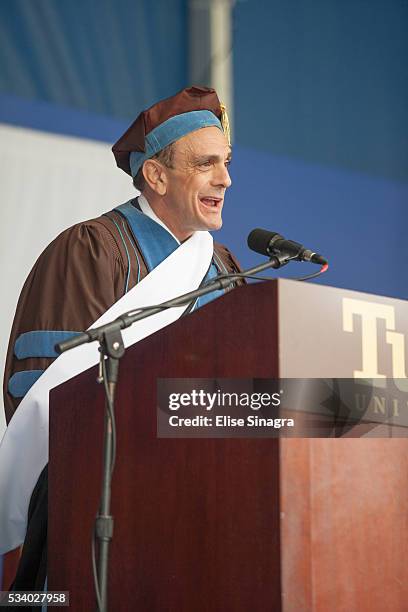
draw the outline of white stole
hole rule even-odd
[[[40,474],[48,461],[49,395],[50,390],[98,363],[99,359],[98,342],[92,342],[75,348],[61,355],[47,369],[24,397],[12,418],[0,444],[0,554],[15,548],[23,542],[26,533],[28,508],[31,495]],[[124,313],[140,307],[158,304],[198,288],[209,268],[213,253],[213,240],[209,232],[199,232],[195,233],[131,290],[120,299],[90,327],[95,327],[106,323]],[[137,322],[122,332],[126,348],[178,319],[187,306],[183,306],[166,310]]]

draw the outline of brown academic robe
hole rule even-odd
[[[111,212],[98,218],[75,225],[61,233],[43,252],[35,264],[25,283],[19,299],[9,342],[3,385],[6,417],[8,423],[21,400],[11,396],[8,390],[9,379],[16,372],[27,370],[44,370],[51,364],[54,358],[35,358],[17,359],[14,354],[14,346],[17,338],[25,332],[40,330],[81,331],[86,329],[118,300],[124,293],[128,268],[128,261],[124,241],[130,258],[129,290],[148,273],[139,245],[131,239],[132,234],[126,221],[117,212]],[[215,243],[214,250],[229,272],[238,271],[239,265],[234,257],[226,247]],[[122,230],[120,234],[114,220]],[[123,222],[127,231],[123,231]]]
[[[98,218],[75,225],[61,233],[45,250],[37,260],[24,285],[19,299],[9,342],[4,379],[4,399],[7,422],[11,419],[21,400],[11,396],[8,390],[8,381],[15,372],[46,369],[54,359],[50,358],[37,358],[17,359],[14,354],[15,341],[22,333],[36,330],[79,331],[85,330],[124,294],[128,270],[128,252],[130,260],[129,290],[148,274],[139,245],[133,239],[129,224],[116,212],[111,212]],[[38,481],[31,498],[27,532],[21,561],[13,586],[14,590],[42,589],[46,574],[47,477],[46,467]],[[228,272],[240,271],[238,262],[226,247],[215,243],[214,252],[221,260]],[[119,233],[117,225],[122,229]]]

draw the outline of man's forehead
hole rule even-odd
[[[231,152],[231,148],[224,133],[218,127],[205,127],[188,134],[180,139],[175,143],[176,149],[181,152],[190,152],[196,154],[210,154],[229,155]]]

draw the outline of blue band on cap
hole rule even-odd
[[[205,110],[199,110],[180,114],[170,118],[158,126],[147,135],[145,139],[145,152],[131,152],[129,160],[132,174],[135,177],[143,162],[150,158],[167,146],[186,135],[201,128],[215,126],[222,131],[222,127],[220,121],[211,111]]]

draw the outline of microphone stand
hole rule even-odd
[[[107,612],[108,593],[107,589],[109,550],[110,542],[113,536],[114,519],[110,512],[111,490],[111,483],[113,470],[115,437],[114,433],[115,425],[114,409],[115,393],[119,370],[119,359],[126,353],[121,332],[117,331],[103,332],[100,341],[100,358],[98,382],[104,382],[106,395],[105,402],[105,425],[103,459],[103,474],[100,506],[95,521],[95,534],[98,544],[97,599],[99,612]]]
[[[114,449],[114,431],[115,427],[114,418],[114,401],[119,369],[119,359],[125,354],[125,350],[121,330],[130,327],[133,323],[158,313],[167,308],[183,306],[216,289],[226,289],[232,282],[245,276],[252,276],[269,268],[278,268],[286,264],[290,259],[289,255],[283,253],[272,256],[269,261],[254,267],[241,273],[224,275],[220,278],[215,278],[195,290],[157,305],[125,313],[109,323],[89,330],[73,338],[56,344],[55,349],[61,353],[83,344],[95,341],[99,341],[100,361],[98,382],[104,382],[106,395],[105,405],[106,409],[103,460],[103,471],[101,501],[95,524],[95,533],[98,544],[98,562],[96,592],[98,612],[108,612],[108,593],[107,589],[109,548],[113,533],[114,522],[110,510]]]

